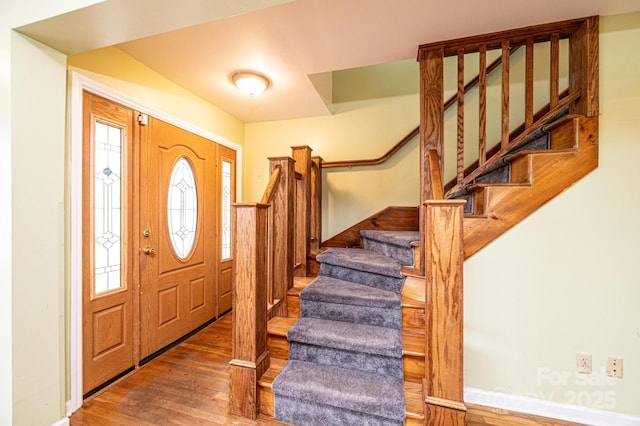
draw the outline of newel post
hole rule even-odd
[[[431,200],[424,203],[427,246],[424,251],[426,275],[426,351],[424,393],[425,397],[425,417],[427,425],[465,425],[466,411],[463,395],[463,208],[465,201],[457,200]]]
[[[295,271],[295,276],[299,276],[303,277],[307,276],[308,258],[310,252],[311,220],[311,155],[312,149],[308,146],[296,146],[292,148],[292,156],[295,161],[295,171],[301,178],[297,181],[295,223],[295,262],[301,266]]]
[[[294,252],[295,208],[295,163],[293,159],[288,157],[279,157],[277,158],[269,158],[270,164],[270,174],[280,165],[280,177],[271,200],[272,217],[273,221],[272,226],[271,257],[271,269],[273,276],[273,298],[282,302],[270,312],[272,316],[287,316],[286,293],[293,285]]]
[[[439,175],[443,177],[444,117],[444,87],[443,83],[444,63],[444,50],[442,48],[433,50],[424,50],[420,49],[418,58],[420,65],[420,112],[420,202],[435,199],[433,183],[431,178],[435,171],[430,169],[436,165],[430,158],[430,151],[436,151],[439,158]],[[420,237],[420,246],[425,248],[424,234],[425,236],[424,211],[424,206],[420,205],[419,221]],[[419,272],[424,273],[424,267],[421,263]]]
[[[592,16],[585,19],[580,29],[570,36],[569,42],[570,46],[569,67],[569,82],[570,94],[580,90],[581,94],[580,98],[571,106],[571,113],[583,114],[589,117],[594,117],[599,115],[599,16]]]
[[[266,293],[267,271],[267,238],[268,204],[234,204],[232,209],[233,251],[233,292],[232,359],[230,363],[230,413],[256,420],[259,413],[258,380],[269,367],[270,363],[267,341],[267,314]]]

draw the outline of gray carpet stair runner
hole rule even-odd
[[[300,318],[287,334],[289,345],[289,360],[271,386],[275,397],[275,418],[284,422],[301,425],[403,425],[406,413],[403,385],[401,314],[400,293],[404,279],[401,271],[402,265],[413,265],[412,243],[419,239],[418,232],[361,231],[366,249],[331,248],[315,257],[321,263],[318,277],[300,293]]]

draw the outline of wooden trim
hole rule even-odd
[[[445,57],[456,55],[459,48],[464,48],[467,53],[474,53],[479,51],[481,45],[485,45],[488,50],[500,49],[504,40],[509,40],[512,46],[525,45],[527,38],[533,37],[534,43],[545,42],[550,40],[552,34],[557,33],[561,39],[570,37],[580,29],[583,24],[594,17],[589,18],[582,18],[525,27],[511,30],[489,33],[481,35],[462,38],[425,44],[419,46],[418,60],[420,61],[426,58],[429,51],[433,51],[442,50]]]

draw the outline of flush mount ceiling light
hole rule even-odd
[[[270,84],[269,79],[265,76],[256,72],[250,71],[239,71],[231,74],[231,80],[237,88],[238,88],[243,92],[252,97],[257,95],[264,91]]]

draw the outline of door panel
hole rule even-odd
[[[220,205],[218,210],[219,216],[218,220],[219,238],[219,265],[218,288],[218,313],[219,315],[231,309],[232,305],[232,269],[233,259],[231,256],[232,251],[231,242],[231,205],[236,199],[236,151],[218,144],[218,169],[219,181],[217,195]]]
[[[87,393],[134,365],[133,326],[133,299],[132,264],[128,249],[131,244],[131,197],[133,136],[133,111],[99,97],[85,92],[83,96],[83,303],[83,393]]]
[[[140,251],[141,295],[141,357],[146,357],[181,337],[214,317],[216,313],[216,298],[215,279],[217,275],[215,232],[217,203],[215,198],[216,172],[216,144],[157,119],[149,118],[148,125],[142,128],[141,160],[140,223],[142,247]]]

